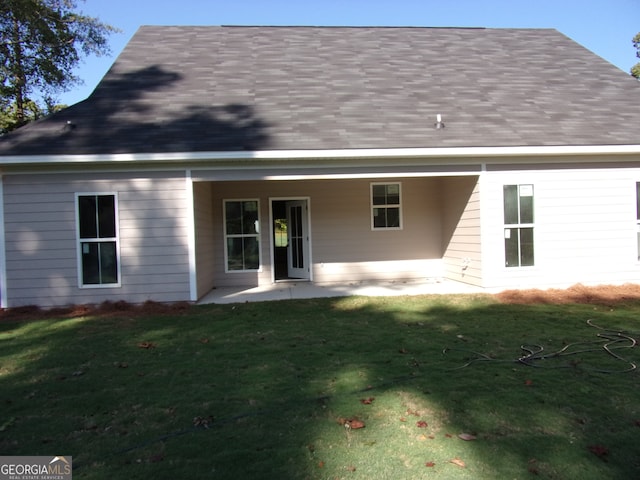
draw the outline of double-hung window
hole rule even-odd
[[[401,202],[401,183],[371,183],[371,190],[372,226],[373,230],[388,229],[398,229],[402,228]]]
[[[115,194],[76,194],[79,265],[79,279],[81,287],[114,286],[119,284],[119,256],[117,218],[117,200]]]
[[[506,267],[534,266],[534,198],[533,185],[529,184],[522,185],[503,185],[504,220],[505,262]]]
[[[258,200],[224,200],[225,245],[226,267],[226,272],[257,271],[260,267],[260,235],[259,204]]]

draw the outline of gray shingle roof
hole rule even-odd
[[[60,113],[26,126],[0,139],[0,155],[79,154],[257,150],[501,146],[586,145],[640,144],[640,82],[553,29],[498,29],[338,27],[147,27],[140,28],[90,97]],[[436,131],[433,125],[439,112],[447,128]]]

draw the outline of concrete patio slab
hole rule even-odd
[[[226,287],[216,288],[200,300],[198,304],[221,304],[316,298],[354,296],[391,296],[437,294],[459,294],[488,293],[485,289],[467,284],[447,280],[431,281],[390,281],[335,283],[325,283],[321,284],[302,281],[294,281],[278,282],[267,286],[251,287]]]

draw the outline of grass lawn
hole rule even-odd
[[[82,479],[375,479],[640,479],[640,376],[633,366],[640,361],[640,350],[632,344],[640,334],[640,302],[612,305],[503,305],[491,296],[424,296],[377,298],[358,297],[191,307],[152,315],[127,311],[26,320],[0,319],[0,455],[72,455],[75,478]]]

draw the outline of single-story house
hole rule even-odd
[[[112,301],[197,301],[217,286],[260,286],[291,279],[320,283],[371,280],[446,279],[488,288],[554,287],[575,284],[640,282],[640,82],[553,29],[282,27],[141,27],[88,99],[0,138],[0,295],[2,308],[33,304],[45,306]]]

